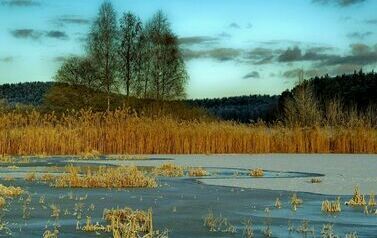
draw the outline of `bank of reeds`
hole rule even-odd
[[[278,124],[271,126],[267,126],[263,124],[240,124],[231,122],[209,121],[180,121],[162,117],[155,118],[137,117],[132,115],[126,110],[118,110],[110,113],[96,113],[89,111],[70,112],[58,117],[53,113],[44,114],[34,111],[23,113],[11,112],[0,115],[0,154],[17,155],[81,155],[89,151],[96,151],[100,154],[187,154],[200,153],[204,154],[219,153],[377,153],[377,129],[365,126],[352,127],[348,128],[338,127],[289,128]]]
[[[80,173],[80,167],[68,166],[67,168],[67,172],[61,176],[57,176],[53,184],[55,187],[62,188],[67,188],[65,187],[74,188],[131,188],[142,187],[153,188],[157,186],[156,180],[152,177],[146,175],[135,166],[113,167],[100,167],[98,171],[93,171],[89,170],[84,173]]]

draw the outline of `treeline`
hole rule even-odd
[[[178,38],[172,31],[170,24],[166,16],[162,11],[158,11],[152,18],[144,23],[132,12],[125,12],[119,20],[110,1],[105,1],[100,7],[98,14],[87,37],[86,48],[86,55],[79,57],[71,57],[66,60],[56,74],[56,81],[62,83],[75,86],[83,86],[106,94],[107,110],[111,109],[111,95],[115,93],[146,99],[166,100],[185,98],[185,87],[188,77],[185,66],[182,53],[179,47]]]
[[[309,80],[300,79],[298,84],[292,90],[283,92],[279,100],[279,117],[286,125],[295,126],[343,126],[347,127],[360,126],[377,126],[377,75],[375,72],[365,73],[361,70],[352,74],[333,77],[326,75],[322,77],[316,77]]]
[[[203,99],[185,100],[186,103],[192,106],[201,108],[205,110],[215,117],[225,120],[230,120],[245,123],[255,122],[259,120],[267,122],[272,122],[277,119],[278,105],[279,96],[261,95],[252,95],[246,96],[229,97],[209,99]]]
[[[3,100],[3,103],[7,103],[11,106],[13,105],[20,104],[38,106],[42,104],[44,100],[44,97],[49,90],[51,89],[54,84],[53,82],[24,82],[26,83],[6,84],[0,85],[0,100]]]

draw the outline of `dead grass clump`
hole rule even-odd
[[[60,231],[55,228],[54,230],[50,231],[51,230],[46,230],[43,234],[43,238],[58,238],[59,232]]]
[[[341,208],[340,197],[336,197],[338,198],[334,201],[332,201],[326,200],[322,202],[322,206],[321,211],[327,213],[337,213],[341,212]]]
[[[252,221],[251,219],[247,219],[244,223],[245,226],[243,232],[243,237],[248,238],[253,238],[254,236],[254,231]]]
[[[222,216],[217,217],[213,214],[212,210],[209,210],[208,214],[203,218],[204,226],[208,228],[210,232],[218,232],[231,233],[233,234],[237,232],[236,227],[229,222],[227,218],[223,218]]]
[[[280,209],[282,206],[281,202],[279,198],[276,198],[275,205],[274,204],[275,208]]]
[[[206,170],[200,167],[196,167],[198,168],[191,168],[189,171],[189,176],[193,177],[197,177],[208,176],[209,174]]]
[[[79,153],[80,158],[78,159],[86,160],[99,159],[101,155],[101,153],[99,151],[95,150],[85,150],[85,152]]]
[[[37,178],[35,173],[33,172],[31,173],[26,174],[24,180],[30,182],[34,182]]]
[[[365,200],[364,195],[362,195],[360,191],[359,186],[356,186],[354,190],[354,194],[352,198],[347,202],[346,201],[346,205],[352,206],[355,207],[360,206],[364,206],[366,205],[366,201]]]
[[[371,207],[375,207],[377,204],[375,200],[375,194],[373,193],[371,193],[369,197],[368,206]]]
[[[61,176],[57,176],[54,185],[55,187],[62,188],[68,187],[75,188],[129,188],[142,187],[153,188],[157,186],[155,178],[146,175],[135,166],[109,167],[100,167],[97,171],[93,172],[89,169],[85,174],[80,174],[80,168],[72,166],[67,166],[67,172]]]
[[[22,189],[23,188],[10,186],[8,187],[1,184],[0,185],[0,196],[9,197],[14,197],[19,196],[25,191]]]
[[[165,163],[160,166],[153,169],[153,174],[157,175],[155,176],[173,177],[180,177],[184,176],[184,172],[183,167],[176,165],[172,163]]]
[[[0,209],[4,207],[6,204],[6,200],[4,198],[0,196]]]
[[[335,232],[333,228],[333,225],[331,224],[324,224],[321,231],[321,237],[324,238],[339,238],[339,237]]]
[[[0,155],[0,163],[13,163],[15,160],[15,158],[7,155]]]
[[[350,232],[352,233],[347,233],[345,236],[345,238],[358,238],[358,236],[356,232]]]
[[[43,174],[40,178],[41,181],[45,182],[49,182],[54,181],[55,177],[54,175],[48,173],[44,173],[46,174]]]
[[[86,225],[82,229],[83,231],[88,232],[112,232],[112,236],[115,238],[137,238],[141,237],[156,238],[154,237],[163,238],[167,238],[167,232],[161,232],[153,230],[153,224],[152,209],[148,209],[148,211],[134,210],[130,208],[125,208],[123,209],[104,209],[104,220],[109,223],[106,225],[102,225],[98,223],[94,224],[91,223],[91,218],[87,217]]]
[[[309,181],[314,184],[319,183],[320,183],[323,181],[319,178],[313,178]]]
[[[262,168],[255,168],[257,169],[253,169],[250,171],[250,175],[254,177],[262,177],[264,176],[264,172]]]
[[[291,205],[293,210],[296,210],[298,206],[299,206],[303,204],[303,200],[299,198],[298,197],[296,193],[293,193],[292,197],[291,198]]]

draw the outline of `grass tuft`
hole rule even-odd
[[[176,165],[172,163],[165,163],[158,167],[154,168],[152,173],[157,176],[170,177],[180,177],[184,176],[184,171],[183,167]]]
[[[85,174],[80,174],[80,168],[71,165],[66,168],[67,172],[61,176],[57,176],[53,186],[60,188],[64,188],[68,187],[73,188],[134,188],[139,187],[152,188],[157,187],[157,183],[155,178],[146,175],[135,166],[109,167],[100,167],[98,171],[92,172],[89,168]]]

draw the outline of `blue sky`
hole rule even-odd
[[[188,97],[193,98],[216,97],[255,94],[278,94],[294,85],[299,70],[304,70],[306,77],[327,74],[332,75],[351,72],[355,69],[373,70],[377,64],[377,1],[369,0],[207,0],[112,0],[119,17],[125,11],[133,11],[145,21],[161,8],[168,15],[175,33],[180,37],[190,78],[187,88]],[[73,55],[83,54],[83,40],[102,0],[0,0],[0,83],[9,83],[29,81],[51,81],[63,58]]]

